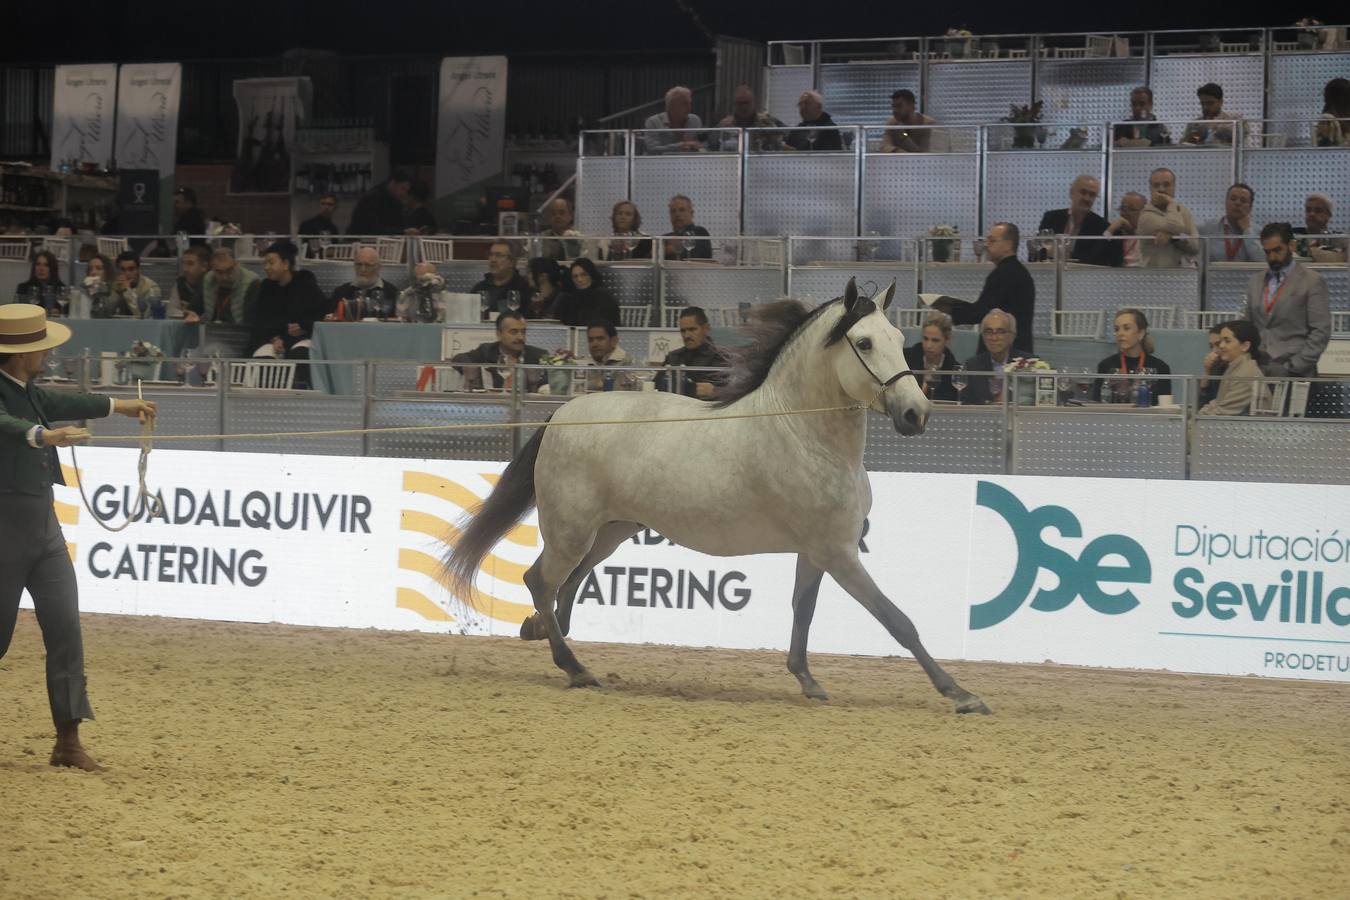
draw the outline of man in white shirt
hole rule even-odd
[[[1252,229],[1251,218],[1254,200],[1254,190],[1244,183],[1236,183],[1229,188],[1225,200],[1225,215],[1214,221],[1205,223],[1200,230],[1201,234],[1208,238],[1208,259],[1213,262],[1262,262],[1264,258],[1259,241]]]
[[[689,88],[682,86],[671,87],[665,96],[665,111],[648,118],[643,126],[648,131],[643,136],[647,153],[652,154],[675,152],[696,152],[703,147],[697,132],[703,127],[700,117],[692,112],[692,93]]]
[[[1149,182],[1151,198],[1140,214],[1137,231],[1141,239],[1140,249],[1143,267],[1168,267],[1193,266],[1199,249],[1197,231],[1192,214],[1185,206],[1175,199],[1176,175],[1168,168],[1158,168],[1151,173]]]
[[[638,364],[628,352],[620,346],[615,324],[607,321],[595,321],[587,327],[587,342],[589,357],[582,361],[586,365],[601,367],[624,367]],[[634,372],[614,372],[599,369],[587,374],[587,390],[592,392],[606,390],[637,390],[639,380]]]

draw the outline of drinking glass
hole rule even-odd
[[[964,365],[958,364],[952,369],[951,376],[951,384],[957,393],[959,402],[962,393],[969,383],[968,374]]]
[[[691,257],[696,246],[696,242],[691,235],[686,234],[681,242],[683,251],[680,259],[687,259]]]
[[[985,252],[986,248],[985,242],[983,238],[976,238],[972,245],[976,262],[981,262]]]
[[[507,292],[506,303],[507,309],[513,312],[519,311],[521,304],[521,291],[513,289]]]
[[[813,150],[819,135],[818,131],[815,129],[809,129],[806,134],[806,138],[808,145],[808,150]]]

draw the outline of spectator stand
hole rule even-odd
[[[737,150],[708,149],[722,146],[717,136],[724,133],[720,128],[698,132],[702,149],[692,153],[671,142],[685,132],[640,130],[633,132],[631,164],[631,194],[616,196],[610,202],[628,197],[644,215],[644,230],[657,235],[670,229],[666,226],[667,206],[674,195],[684,195],[690,199],[694,212],[694,222],[714,234],[736,234],[740,232],[741,189],[741,159]],[[606,207],[601,227],[590,233],[601,234],[610,233],[609,211]],[[738,130],[732,129],[725,132],[730,135],[738,135]]]
[[[852,235],[858,232],[859,152],[862,142],[862,129],[855,126],[841,126],[836,129],[746,129],[744,169],[744,203],[742,231],[748,235]],[[839,131],[844,149],[833,151],[809,149],[792,152],[757,148],[754,135],[759,134],[800,135],[810,148],[820,137],[820,131]]]
[[[778,299],[784,292],[784,239],[734,236],[726,237],[713,236],[696,240],[711,242],[712,259],[679,259],[693,249],[684,243],[697,244],[693,239],[656,239],[655,244],[659,273],[661,327],[673,327],[680,309],[695,304],[709,311],[725,309],[737,311]]]
[[[893,279],[898,287],[892,309],[913,306],[917,292],[917,267],[914,261],[914,241],[870,237],[845,240],[826,237],[793,237],[788,239],[787,294],[810,305],[826,302],[840,296],[849,278],[856,278],[860,289],[869,295],[885,289]]]
[[[1098,310],[1109,316],[1123,306],[1162,311],[1167,322],[1150,320],[1152,326],[1169,328],[1185,320],[1186,315],[1202,308],[1201,268],[1197,266],[1159,267],[1155,268],[1098,266],[1074,262],[1070,257],[1076,242],[1124,242],[1134,238],[1102,236],[1097,238],[1054,236],[1050,252],[1058,267],[1059,309],[1067,311]],[[1038,291],[1038,311],[1041,298]]]
[[[929,151],[921,153],[881,153],[880,148],[887,127],[864,128],[866,150],[862,162],[861,215],[860,233],[864,234],[916,236],[926,234],[930,228],[942,224],[957,228],[961,235],[972,238],[980,234],[981,128],[937,125],[903,128],[907,132],[929,134]]]

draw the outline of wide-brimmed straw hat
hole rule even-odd
[[[72,335],[70,328],[58,322],[49,322],[42,307],[25,303],[11,303],[0,307],[0,354],[14,354],[31,352],[54,348],[68,341]]]

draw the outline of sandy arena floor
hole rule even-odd
[[[52,769],[39,633],[32,613],[22,612],[13,648],[0,665],[0,897],[464,896],[557,897],[1041,896],[1186,897],[1345,896],[1350,877],[1350,690],[1347,686],[1000,665],[954,664],[953,673],[994,707],[994,717],[957,717],[910,660],[815,657],[813,670],[835,700],[824,707],[803,700],[780,654],[578,644],[578,656],[608,683],[604,691],[566,690],[543,645],[506,640],[97,616],[85,617],[91,696],[100,720],[83,728],[85,742],[109,771],[98,776]]]

